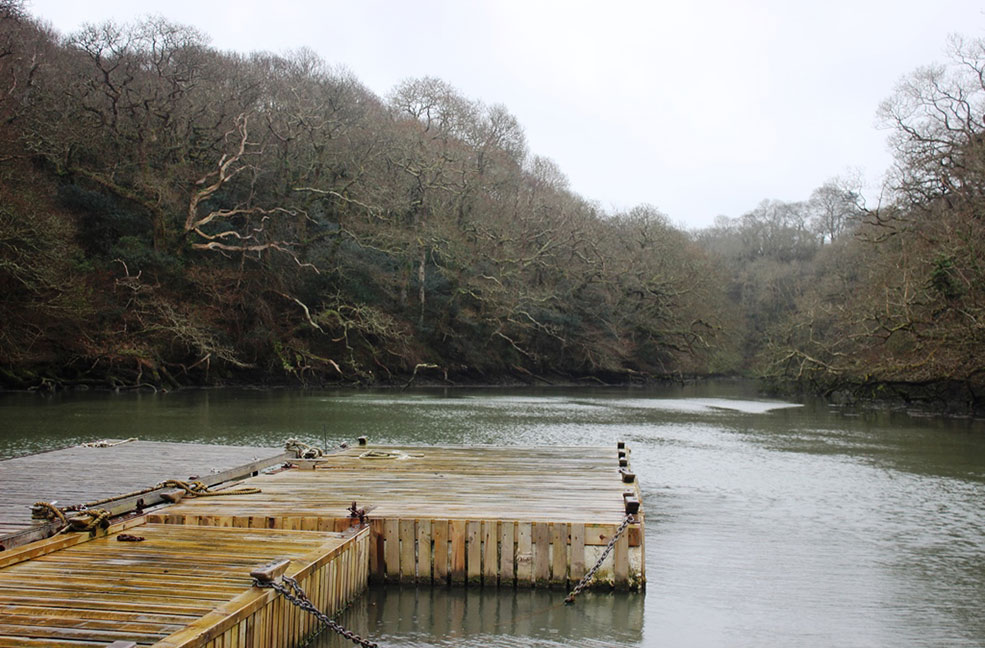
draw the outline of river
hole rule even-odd
[[[0,395],[0,458],[106,437],[277,446],[290,435],[323,446],[365,435],[374,443],[611,445],[625,439],[632,449],[632,466],[641,481],[647,518],[646,539],[648,585],[645,593],[587,593],[572,607],[560,606],[561,593],[417,588],[374,588],[341,617],[354,630],[390,647],[457,646],[613,647],[662,646],[985,646],[985,422],[919,417],[889,412],[849,413],[814,402],[801,405],[760,399],[748,384],[726,382],[651,389],[440,389],[401,391],[214,390],[158,394],[70,394],[45,397],[22,394]],[[320,648],[347,645],[324,635],[312,644]]]

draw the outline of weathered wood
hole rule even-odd
[[[451,582],[454,584],[461,584],[465,582],[466,576],[466,543],[467,539],[466,524],[466,520],[450,520],[450,570]]]
[[[569,572],[570,580],[574,582],[580,581],[584,576],[586,572],[585,555],[585,528],[584,524],[572,523],[570,531],[570,561]]]
[[[565,586],[567,581],[568,561],[568,533],[567,524],[561,523],[553,523],[551,526],[551,576],[550,581],[552,585]]]
[[[385,574],[385,525],[383,520],[378,519],[374,519],[370,521],[371,532],[369,566],[370,575],[372,580],[376,582],[383,582]]]
[[[614,562],[613,571],[615,586],[620,589],[628,589],[629,585],[629,551],[628,538],[624,533],[616,542],[613,550]]]
[[[399,524],[400,520],[396,518],[385,520],[384,524],[385,542],[385,573],[387,582],[392,583],[399,582],[400,570]]]
[[[282,463],[293,456],[275,448],[135,441],[105,448],[74,447],[0,461],[0,546],[8,549],[51,536],[60,525],[31,519],[29,507],[37,501],[58,501],[59,506],[85,503],[118,496],[152,487],[168,479],[193,477],[211,487],[234,480],[248,477],[265,468]],[[163,494],[173,489],[156,489],[148,492],[97,505],[115,516],[150,507],[165,501]],[[98,462],[99,470],[92,470],[93,462]]]
[[[532,523],[520,522],[517,526],[516,571],[516,581],[518,586],[529,586],[533,584],[533,556],[532,533]]]
[[[510,586],[514,584],[516,579],[515,560],[515,523],[510,520],[504,520],[499,523],[500,538],[499,536],[500,555],[499,581],[501,585]]]
[[[535,523],[534,522],[532,527],[534,585],[540,587],[544,587],[549,585],[550,577],[550,562],[549,558],[550,542],[549,523]]]
[[[365,563],[369,529],[347,534],[148,524],[142,519],[128,521],[131,536],[138,533],[143,542],[119,542],[123,524],[113,525],[106,534],[90,538],[86,533],[81,542],[67,543],[60,537],[18,549],[21,558],[32,553],[33,559],[13,561],[0,569],[0,645],[75,645],[102,646],[118,641],[152,644],[160,648],[223,648],[262,645],[245,639],[261,623],[267,623],[272,646],[295,641],[314,627],[315,621],[298,614],[271,590],[253,587],[250,571],[277,558],[282,568],[306,588],[314,604],[332,614],[365,587],[365,579],[356,576],[361,563]],[[337,573],[348,585],[334,601],[323,596],[317,583],[329,573]]]
[[[449,564],[449,522],[446,520],[433,520],[431,523],[433,539],[433,568],[434,582],[437,584],[447,584],[450,575]]]
[[[481,567],[482,554],[481,551],[481,522],[471,520],[467,522],[466,538],[467,552],[466,561],[467,583],[477,584],[481,583],[482,574]]]
[[[494,520],[487,520],[482,522],[482,582],[484,586],[494,586],[498,585],[498,571],[499,567],[498,560],[498,522]]]
[[[401,582],[412,583],[416,581],[416,545],[415,522],[413,519],[402,519],[399,521],[400,561],[400,573],[399,577]]]
[[[420,583],[431,583],[433,566],[432,561],[432,525],[430,520],[426,519],[422,519],[416,521],[416,534],[418,555],[417,558],[417,581]]]

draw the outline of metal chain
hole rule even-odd
[[[281,577],[282,581],[287,584],[287,587],[277,582],[258,579],[254,578],[254,585],[263,588],[272,588],[283,596],[291,603],[302,610],[314,616],[330,629],[363,648],[378,648],[378,644],[367,640],[348,630],[321,611],[311,602],[304,591],[295,579],[285,575]]]
[[[585,575],[564,600],[564,604],[573,604],[576,596],[579,595],[591,580],[615,545],[615,544],[631,523],[635,523],[635,518],[632,514],[628,514],[609,541],[601,556],[596,563]]]

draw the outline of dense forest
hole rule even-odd
[[[620,383],[716,374],[757,374],[776,386],[843,398],[886,397],[934,401],[956,410],[981,410],[985,393],[983,315],[985,220],[985,44],[955,41],[951,63],[914,72],[879,110],[891,130],[897,158],[879,206],[866,206],[853,178],[832,178],[799,203],[765,201],[752,212],[699,231],[683,231],[651,205],[613,214],[572,191],[558,165],[528,150],[522,127],[506,107],[472,100],[438,78],[407,79],[382,98],[304,49],[285,55],[218,52],[197,30],[153,17],[133,25],[97,24],[65,37],[26,14],[19,0],[0,0],[0,384],[10,390],[92,387],[169,389],[214,384],[407,384],[412,381]]]

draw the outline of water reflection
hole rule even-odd
[[[412,647],[427,646],[455,647],[526,646],[553,648],[559,646],[639,646],[642,639],[644,609],[643,596],[624,593],[583,593],[574,606],[563,605],[564,592],[521,590],[468,590],[456,588],[373,587],[338,619],[347,628],[383,645]],[[331,633],[324,633],[311,645],[320,648],[333,648],[353,645]]]

